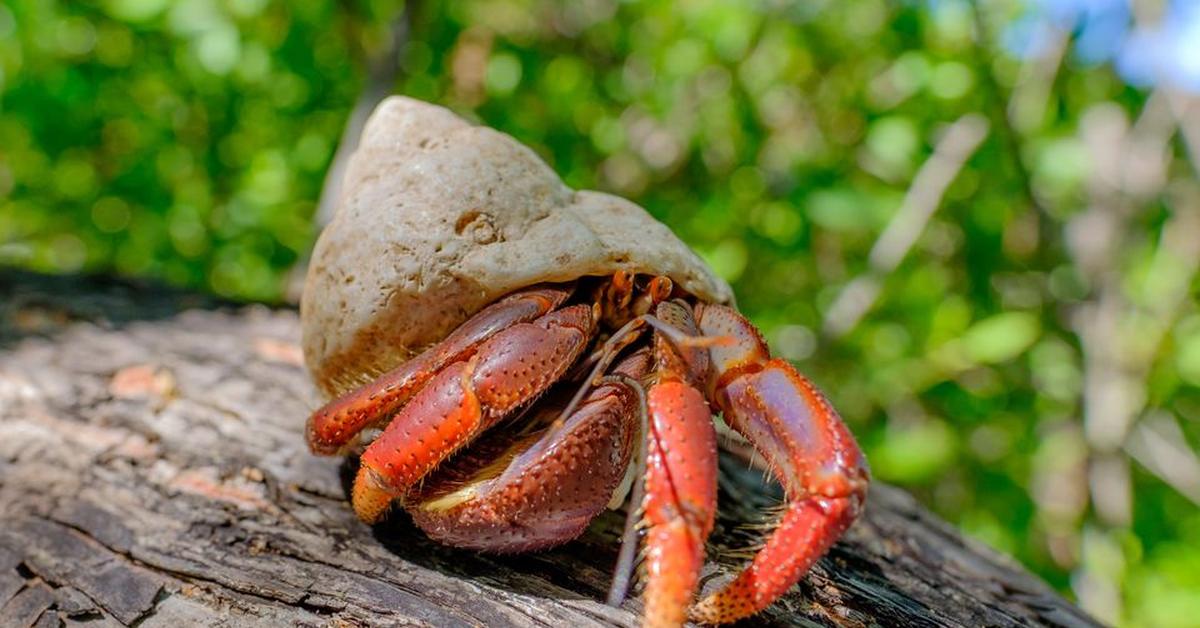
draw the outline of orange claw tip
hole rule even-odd
[[[858,493],[837,498],[810,498],[791,504],[766,544],[745,570],[719,590],[707,596],[692,608],[690,616],[694,621],[713,624],[734,622],[764,610],[796,584],[853,522],[861,510],[863,494]]]
[[[376,472],[366,464],[361,464],[355,479],[352,491],[352,503],[356,513],[360,520],[369,525],[376,523],[381,520],[389,508],[393,498],[392,493],[386,489],[383,481]]]
[[[696,536],[683,519],[677,519],[669,524],[652,529],[647,535],[646,570],[647,582],[644,592],[644,611],[643,628],[675,628],[683,625],[687,618],[687,608],[694,595],[704,561],[704,540]]]
[[[332,402],[317,410],[311,415],[306,426],[306,441],[311,452],[316,455],[330,456],[339,454],[357,440],[357,434],[347,439],[340,422],[331,417],[336,410]]]

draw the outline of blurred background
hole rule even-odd
[[[824,385],[866,447],[877,478],[904,486],[966,533],[1014,556],[1102,620],[1126,626],[1200,626],[1200,312],[1196,300],[1200,257],[1200,3],[1189,0],[781,0],[739,1],[487,0],[453,2],[370,0],[6,0],[0,7],[0,265],[58,273],[108,272],[153,278],[242,300],[284,302],[294,298],[295,275],[331,207],[329,191],[363,116],[384,94],[400,93],[441,103],[532,145],[572,186],[604,189],[635,199],[672,227],[734,285],[743,310],[765,330],[774,348]]]

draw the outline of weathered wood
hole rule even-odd
[[[0,269],[0,625],[227,625],[325,625],[546,626],[635,625],[640,605],[633,599],[617,610],[601,604],[616,555],[623,516],[616,512],[603,515],[582,538],[554,551],[515,557],[486,556],[442,547],[426,539],[403,515],[373,529],[358,523],[345,501],[350,463],[310,456],[302,445],[302,421],[318,401],[300,363],[297,317],[293,310],[223,304],[208,298],[113,280],[53,278]],[[865,516],[798,587],[749,625],[939,626],[1094,625],[1091,620],[1011,561],[963,538],[898,489],[876,485]],[[742,561],[729,551],[755,543],[751,526],[778,497],[775,489],[731,457],[722,461],[722,510],[713,542],[712,574],[731,574]]]

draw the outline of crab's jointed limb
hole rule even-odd
[[[644,541],[646,581],[644,593],[645,609],[645,626],[679,626],[686,620],[688,607],[694,598],[705,557],[705,544],[713,526],[716,507],[717,443],[709,409],[700,392],[681,381],[665,381],[654,385],[648,391],[650,438],[645,483],[644,522],[648,527]]]
[[[645,628],[681,626],[687,618],[687,610],[695,596],[705,557],[705,545],[714,523],[717,493],[717,440],[709,406],[698,388],[708,368],[708,357],[705,350],[674,345],[660,332],[655,332],[654,344],[657,365],[654,378],[647,391],[649,426],[643,522],[647,527],[644,543],[645,559]],[[658,320],[692,337],[699,334],[686,306],[665,301],[658,305],[655,313]]]
[[[434,346],[363,386],[331,401],[310,416],[306,429],[307,442],[314,453],[331,456],[353,441],[363,429],[388,418],[401,407],[436,374],[451,363],[464,360],[476,353],[482,343],[498,333],[514,325],[533,321],[560,306],[572,293],[571,287],[546,286],[531,288],[514,293],[483,309]]]
[[[715,593],[709,595],[691,610],[692,619],[710,624],[735,621],[761,611],[796,583],[860,514],[869,481],[866,462],[852,435],[823,394],[786,361],[771,357],[758,331],[739,313],[725,306],[701,305],[696,307],[696,317],[702,334],[728,336],[737,340],[733,345],[709,349],[713,363],[709,394],[731,427],[746,437],[767,461],[775,477],[782,483],[786,496],[785,513],[763,547],[741,574]]]

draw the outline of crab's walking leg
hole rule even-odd
[[[716,504],[717,452],[716,437],[709,408],[700,392],[687,383],[677,379],[666,379],[653,384],[647,392],[650,430],[645,487],[644,522],[648,527],[644,543],[645,552],[644,627],[681,626],[686,619],[688,606],[694,598],[705,557],[705,542],[712,529]]]
[[[698,306],[697,319],[703,334],[732,336],[738,340],[733,346],[711,348],[715,378],[712,395],[731,427],[746,436],[767,461],[774,475],[783,485],[787,500],[781,521],[748,567],[734,580],[701,601],[692,610],[692,619],[709,623],[731,622],[762,610],[795,584],[860,514],[869,479],[865,461],[852,435],[822,393],[787,362],[770,358],[765,343],[747,320],[725,306]]]
[[[510,412],[540,395],[567,370],[583,351],[595,331],[596,316],[591,305],[575,305],[548,313],[531,323],[516,324],[486,340],[469,360],[452,363],[437,374],[399,412],[380,436],[364,452],[352,492],[353,505],[360,518],[367,523],[377,522],[393,499],[403,496],[413,485],[449,455]]]
[[[514,325],[533,321],[559,306],[571,293],[571,287],[536,287],[514,293],[487,307],[466,321],[443,340],[426,351],[379,377],[367,385],[333,400],[313,413],[308,422],[306,435],[309,446],[314,453],[328,455],[334,454],[351,441],[365,428],[387,418],[399,408],[436,373],[450,363],[466,359],[475,353],[480,344],[497,333]]]

